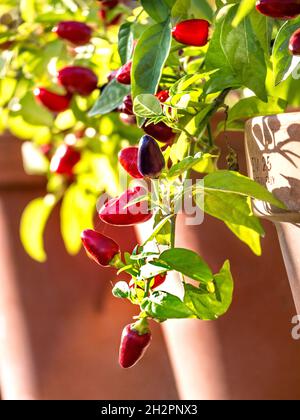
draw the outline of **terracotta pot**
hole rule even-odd
[[[49,261],[45,264],[36,263],[25,254],[19,239],[19,220],[25,205],[32,199],[45,193],[43,179],[23,175],[20,152],[20,141],[8,135],[0,137],[0,352],[2,397],[6,399],[176,399],[177,395],[171,370],[160,328],[155,325],[153,345],[140,365],[131,370],[124,371],[118,366],[117,357],[120,335],[124,325],[130,321],[133,314],[131,305],[111,297],[110,281],[114,280],[115,272],[99,268],[87,259],[83,251],[78,257],[71,257],[66,254],[59,232],[59,209],[51,216],[46,230],[45,239]],[[99,229],[118,239],[122,247],[127,249],[133,247],[136,241],[133,230],[129,229],[117,230],[98,225]]]
[[[177,246],[194,250],[204,257],[216,273],[225,260],[230,258],[235,284],[235,290],[233,304],[228,314],[216,321],[206,322],[195,320],[176,320],[164,323],[164,331],[172,363],[180,397],[184,399],[300,399],[300,373],[299,358],[300,342],[294,341],[291,336],[291,319],[296,314],[275,229],[271,222],[264,223],[266,236],[263,240],[263,257],[257,257],[228,230],[222,222],[207,216],[201,226],[186,226],[184,216],[179,216],[177,227]],[[243,133],[227,133],[219,137],[218,142],[222,150],[222,156],[219,167],[225,167],[225,157],[228,152],[227,143],[237,151],[242,172],[246,173],[246,168]],[[141,228],[141,234],[146,235],[145,228]]]
[[[246,123],[246,144],[248,171],[250,176],[263,185],[286,205],[288,211],[282,211],[264,203],[255,201],[253,205],[255,213],[261,217],[269,219],[275,223],[278,231],[281,246],[287,269],[298,314],[300,314],[300,261],[299,257],[300,235],[300,152],[299,144],[300,132],[300,112],[254,118]]]

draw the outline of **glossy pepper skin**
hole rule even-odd
[[[130,368],[137,364],[141,360],[149,346],[151,342],[151,332],[148,330],[142,334],[138,332],[135,328],[135,324],[130,324],[125,327],[122,333],[119,354],[119,363],[121,367],[125,369]]]
[[[205,20],[201,19],[192,19],[190,20],[182,21],[175,26],[172,30],[172,35],[175,40],[180,43],[191,46],[196,46],[200,47],[206,45],[208,41],[209,29],[209,22]]]
[[[156,95],[156,96],[159,100],[159,101],[163,103],[167,101],[169,97],[169,91],[167,90],[163,90],[159,92]]]
[[[105,267],[109,266],[112,261],[116,255],[120,254],[120,249],[117,243],[110,238],[94,230],[88,229],[90,230],[84,230],[81,235],[81,239],[84,247],[89,257],[94,260],[97,264]]]
[[[74,94],[78,94],[82,96],[89,96],[97,87],[98,79],[95,73],[90,69],[85,67],[75,66],[69,66],[64,68],[58,72],[58,80],[60,84],[66,88],[68,92]]]
[[[120,226],[132,226],[138,224],[143,223],[151,219],[152,215],[148,208],[148,201],[143,201],[126,207],[130,201],[137,199],[142,196],[146,194],[146,190],[138,185],[137,187],[130,189],[126,191],[118,197],[114,199],[109,200],[100,210],[98,214],[100,219],[104,222],[111,225]]]
[[[120,119],[124,124],[129,126],[134,125],[136,125],[137,121],[135,116],[133,115],[129,115],[125,113],[120,113]]]
[[[133,103],[131,95],[127,95],[124,99],[120,109],[121,112],[126,114],[129,115],[134,115],[133,108]]]
[[[129,61],[129,62],[122,66],[118,71],[116,75],[116,78],[118,82],[122,84],[129,85],[131,84],[131,77],[132,61]]]
[[[136,179],[140,179],[144,176],[139,172],[138,167],[138,147],[128,147],[120,151],[118,158],[120,163],[130,176]]]
[[[300,0],[261,0],[256,2],[256,9],[261,13],[269,17],[280,19],[290,19],[294,18],[300,14]]]
[[[139,146],[138,161],[138,168],[140,173],[145,177],[153,178],[154,179],[159,177],[161,173],[165,166],[165,162],[164,157],[155,139],[148,135],[146,135],[141,138]]]
[[[165,282],[167,275],[165,274],[159,274],[154,277],[153,284],[151,287],[153,289],[154,289],[160,286]]]
[[[57,113],[65,111],[70,108],[70,104],[72,97],[70,94],[64,95],[60,95],[49,90],[45,88],[37,88],[34,90],[34,94],[38,102],[40,103],[48,109],[53,112]]]
[[[92,28],[86,24],[82,22],[72,21],[61,21],[53,30],[60,38],[66,40],[70,42],[76,46],[80,46],[85,45],[89,43],[92,35]]]
[[[80,152],[76,150],[71,146],[64,144],[59,146],[52,158],[50,164],[50,171],[53,173],[66,175],[71,176],[73,175],[73,170],[75,166],[80,160],[81,156]]]
[[[176,132],[175,134],[172,129],[163,122],[158,122],[160,123],[154,124],[152,123],[148,125],[144,124],[143,129],[147,135],[154,137],[157,140],[162,143],[167,143],[169,144],[173,142],[176,136]]]
[[[296,30],[290,39],[289,46],[289,51],[294,55],[300,55],[300,29]]]

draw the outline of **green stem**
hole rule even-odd
[[[212,131],[210,123],[207,124],[207,129],[209,142],[209,146],[212,148],[214,145],[213,137],[212,135]]]
[[[175,248],[176,231],[176,221],[177,217],[175,214],[174,216],[171,220],[171,248]]]
[[[145,280],[145,289],[144,298],[147,298],[149,294],[150,288],[150,284],[151,280]]]

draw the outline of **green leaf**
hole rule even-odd
[[[48,195],[43,198],[37,198],[27,205],[22,215],[20,225],[20,233],[21,241],[27,253],[35,260],[39,262],[45,262],[47,258],[44,248],[43,234],[48,219],[56,203],[56,198],[52,195]]]
[[[274,23],[274,19],[268,17],[260,13],[255,9],[253,9],[249,16],[252,26],[254,32],[257,39],[264,50],[266,59],[269,61],[271,46],[272,38]]]
[[[155,292],[148,298],[144,299],[141,305],[141,309],[146,312],[147,315],[155,319],[162,321],[169,319],[195,318],[193,311],[188,308],[179,298],[173,295],[162,291]]]
[[[130,86],[124,85],[117,82],[114,78],[107,86],[102,93],[99,98],[95,103],[92,109],[90,110],[89,115],[91,117],[99,116],[100,115],[104,115],[111,112],[123,103],[124,97],[130,93]]]
[[[273,65],[273,69],[275,77],[275,83],[278,84],[283,81],[291,70],[292,60],[293,62],[293,57],[290,53],[288,47],[290,38],[295,31],[299,28],[300,24],[300,16],[283,24],[278,33],[273,47],[272,57]],[[297,65],[299,63],[296,59]]]
[[[228,222],[237,225],[241,225],[249,228],[257,232],[258,234],[263,235],[264,231],[258,218],[253,215],[250,203],[250,199],[241,195],[214,190],[205,191],[204,200],[202,198],[203,192],[195,195],[196,202],[200,209],[201,209],[210,215],[225,222]]]
[[[258,256],[261,256],[262,252],[261,246],[260,235],[255,231],[244,226],[236,225],[231,223],[225,222],[225,223],[230,230],[243,242],[247,245],[248,245],[251,250]]]
[[[218,171],[207,175],[204,179],[204,186],[205,190],[216,190],[231,193],[241,194],[242,195],[247,196],[263,201],[267,202],[271,204],[280,208],[285,209],[284,204],[276,198],[264,187],[251,179],[236,172],[223,170]]]
[[[162,107],[160,101],[154,95],[150,94],[141,94],[136,97],[134,101],[134,113],[139,116],[145,118],[149,118],[157,116],[162,115]]]
[[[166,1],[162,0],[141,0],[142,5],[146,12],[157,22],[163,22],[169,18],[170,14],[170,9]]]
[[[236,27],[240,24],[245,17],[252,11],[255,6],[256,0],[241,0],[240,4],[234,19],[232,23],[233,26]]]
[[[221,69],[223,77],[228,77],[233,76],[237,83],[250,89],[263,101],[267,101],[266,87],[265,85],[267,72],[267,68],[264,51],[252,28],[251,22],[249,17],[245,18],[242,23],[235,28],[231,25],[236,14],[238,5],[227,5],[220,11],[206,57],[206,68],[209,70]]]
[[[46,108],[42,106],[37,103],[32,92],[27,92],[24,97],[20,100],[21,109],[13,114],[14,116],[21,115],[26,122],[32,125],[37,126],[45,126],[49,127],[53,126],[53,116]]]
[[[268,103],[261,101],[258,97],[253,96],[248,98],[242,99],[235,105],[230,109],[228,113],[228,117],[226,122],[221,122],[219,126],[219,131],[223,130],[226,123],[226,129],[230,129],[233,124],[238,121],[242,121],[244,123],[248,119],[263,115],[272,115],[282,113],[285,109],[287,105],[286,101],[280,98],[268,97]]]
[[[172,9],[172,18],[173,18],[177,21],[181,21],[187,19],[189,16],[189,10],[191,10],[191,8],[192,0],[177,0],[174,5]]]
[[[203,259],[196,253],[190,250],[179,248],[174,248],[168,250],[164,252],[160,255],[159,260],[167,264],[170,270],[174,270],[179,272],[185,275],[194,280],[204,282],[208,282],[212,280],[213,275],[209,267]]]
[[[193,13],[193,17],[198,18],[203,18],[209,21],[213,21],[213,11],[211,6],[208,1],[204,0],[198,1],[200,0],[192,0],[191,5],[191,12]]]
[[[155,214],[154,219],[154,224],[155,238],[157,242],[161,245],[165,245],[170,246],[171,242],[171,231],[170,224],[164,222],[167,222],[165,214],[164,216],[161,211],[160,211]],[[159,225],[159,232],[156,232],[156,229]]]
[[[167,174],[168,178],[178,177],[179,176],[187,171],[191,169],[202,161],[202,156],[200,157],[196,157],[188,156],[181,161],[174,165],[172,167]]]
[[[207,289],[201,286],[198,288],[189,284],[185,284],[185,293],[184,302],[189,309],[200,319],[205,320],[214,320],[227,312],[231,304],[232,300],[234,286],[232,276],[230,270],[230,266],[229,261],[226,261],[219,274],[214,275],[214,279],[215,293],[209,293]]]
[[[29,22],[33,22],[35,18],[35,0],[20,0],[20,5],[19,5],[21,13],[21,15],[24,21]]]
[[[155,225],[151,234],[148,239],[144,242],[142,246],[144,246],[149,242],[155,239],[156,238],[158,238],[159,234],[163,234],[165,232],[166,224],[170,225],[170,220],[175,216],[171,215],[173,214],[166,216],[164,216],[160,219],[155,218]],[[156,241],[161,245],[165,244],[158,240]],[[167,229],[168,234],[170,231],[170,227],[169,225],[169,229]],[[159,221],[156,225],[156,221],[159,220]]]
[[[95,210],[95,200],[93,195],[87,193],[84,188],[77,184],[73,184],[65,193],[61,207],[61,231],[67,251],[72,255],[76,255],[79,251],[81,247],[81,233],[84,229],[93,228],[93,218]]]
[[[118,37],[118,49],[122,64],[128,63],[127,62],[131,59],[133,51],[134,39],[132,29],[132,23],[130,22],[126,22],[120,27]]]
[[[135,49],[133,58],[132,75],[132,94],[134,98],[139,95],[147,93],[156,94],[163,68],[170,51],[171,41],[171,29],[170,22],[168,19],[166,22],[153,25],[144,31]]]

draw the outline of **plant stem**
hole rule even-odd
[[[145,280],[145,285],[144,298],[148,297],[150,288],[150,282],[152,281],[148,280]]]
[[[171,220],[171,248],[175,248],[175,243],[176,227],[176,223],[177,215],[174,214],[174,216]]]
[[[214,146],[214,143],[212,133],[211,126],[209,122],[207,125],[207,129],[209,142],[209,146],[212,147]]]

